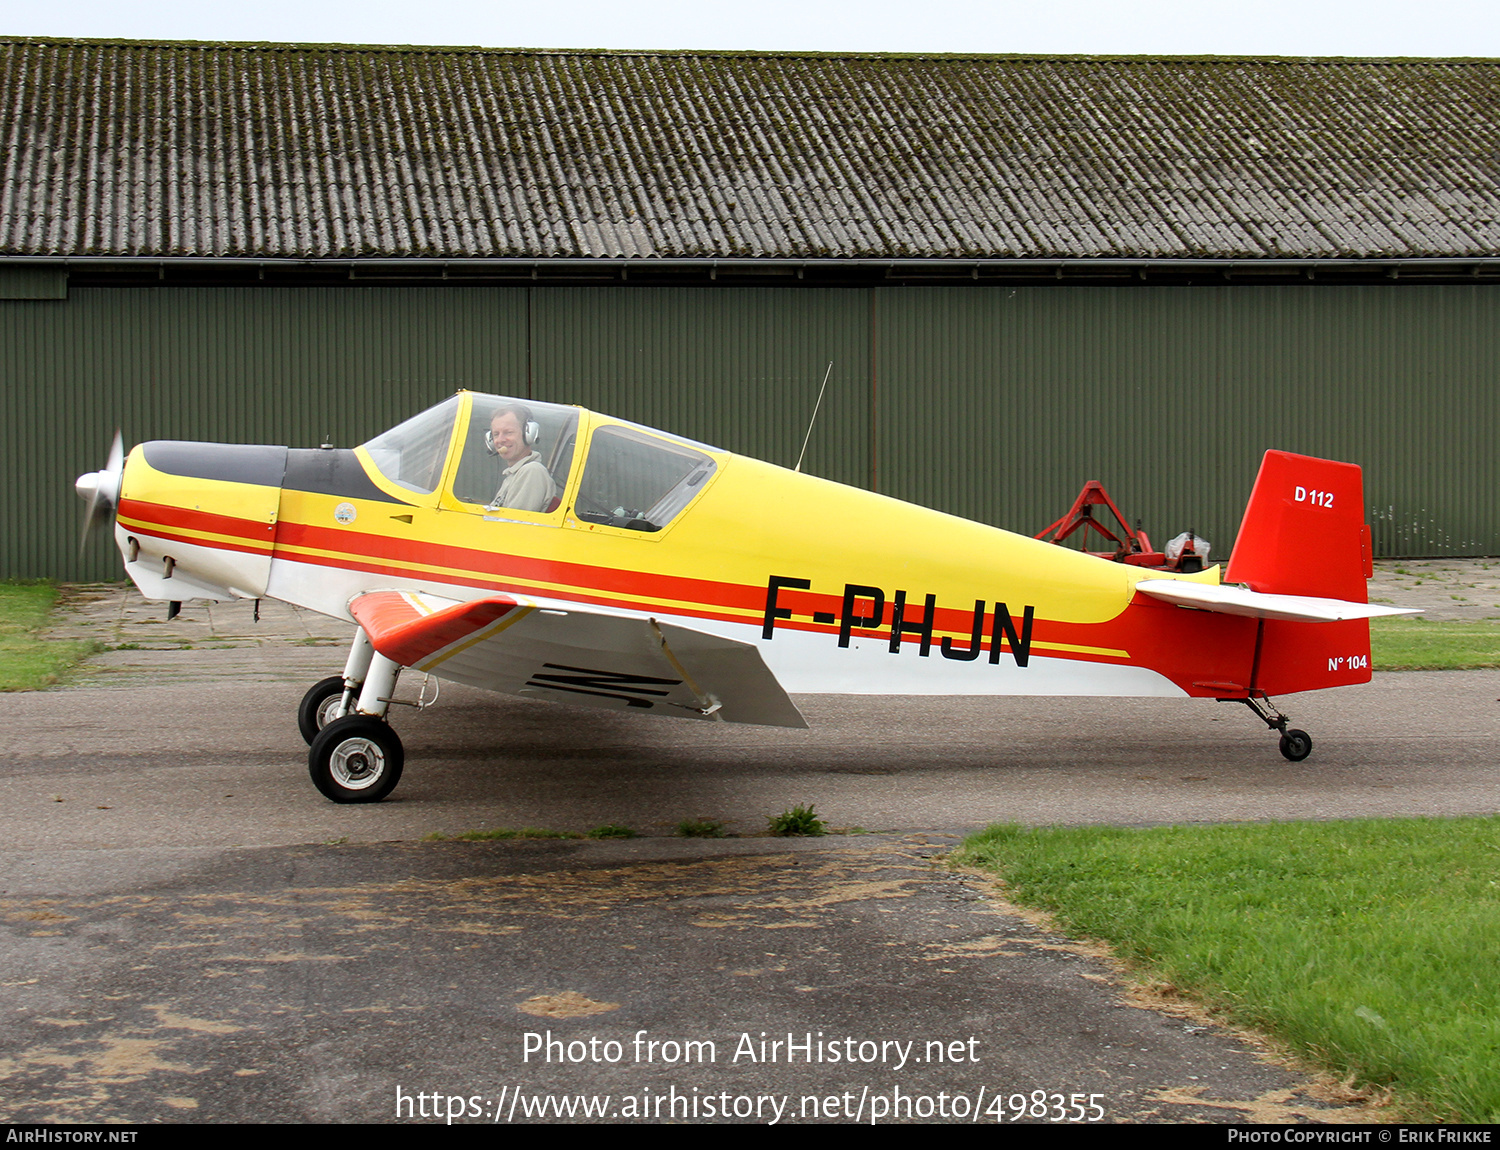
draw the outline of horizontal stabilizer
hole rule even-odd
[[[1153,579],[1136,582],[1136,591],[1175,605],[1220,613],[1265,619],[1304,622],[1335,622],[1376,617],[1422,613],[1417,609],[1406,609],[1339,599],[1254,592],[1230,585],[1214,585],[1178,580]]]
[[[801,728],[807,724],[753,645],[652,619],[568,605],[556,607],[499,594],[462,602],[421,593],[379,590],[357,596],[348,607],[380,653],[406,666],[479,688],[604,708],[642,710],[679,717]]]

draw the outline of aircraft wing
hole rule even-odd
[[[1180,580],[1153,579],[1136,582],[1135,589],[1144,594],[1180,606],[1257,618],[1304,622],[1333,622],[1382,616],[1422,613],[1417,609],[1408,609],[1329,598],[1254,592],[1230,585],[1212,585]]]
[[[375,590],[355,597],[348,607],[379,653],[404,665],[461,683],[495,691],[613,709],[642,710],[682,717],[799,728],[808,726],[754,646],[650,618],[617,614],[591,608],[542,606],[499,593],[464,602],[422,593]]]

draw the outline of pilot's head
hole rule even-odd
[[[498,409],[492,416],[487,444],[493,452],[501,457],[507,465],[513,465],[529,455],[538,433],[538,428],[529,410],[522,404],[508,404]]]

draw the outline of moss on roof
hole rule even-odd
[[[504,49],[434,46],[177,43],[29,38],[0,39],[0,129],[8,141],[0,202],[0,255],[586,257],[1301,258],[1488,257],[1500,247],[1500,61]]]

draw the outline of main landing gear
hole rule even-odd
[[[298,710],[298,727],[306,744],[311,745],[321,731],[333,721],[344,716],[347,712],[350,700],[346,699],[346,684],[343,675],[329,677],[315,684],[304,696]]]
[[[334,720],[314,739],[309,752],[309,771],[313,783],[324,796],[337,803],[373,803],[384,799],[399,783],[404,763],[404,751],[400,738],[384,719],[360,715],[352,715]]]
[[[1274,707],[1268,697],[1255,698],[1225,699],[1220,701],[1233,701],[1243,703],[1270,728],[1280,733],[1279,748],[1281,754],[1290,761],[1299,762],[1307,758],[1312,751],[1312,740],[1309,734],[1302,730],[1288,727],[1289,718]]]
[[[385,720],[402,666],[375,652],[362,628],[354,638],[343,675],[321,680],[305,694],[298,711],[299,730],[309,745],[309,772],[313,783],[324,796],[337,803],[372,803],[384,799],[399,783],[404,763],[404,751],[400,738]]]

